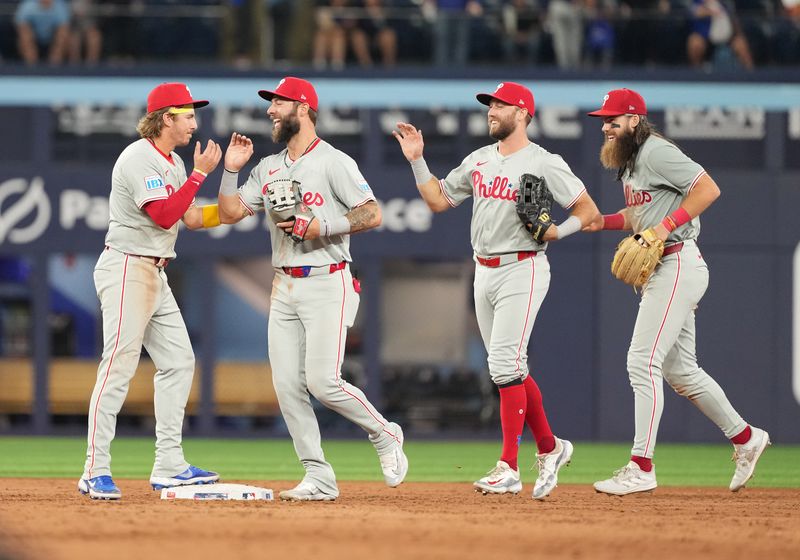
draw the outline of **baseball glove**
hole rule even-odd
[[[277,223],[294,221],[292,232],[285,232],[297,243],[303,242],[309,226],[315,217],[311,211],[301,200],[300,182],[284,179],[280,179],[269,183],[267,194],[270,214],[273,220]]]
[[[543,236],[552,223],[551,212],[553,197],[546,185],[545,179],[531,174],[523,174],[519,180],[519,188],[516,203],[516,211],[525,228],[533,237],[537,243],[544,243]]]
[[[659,263],[664,250],[664,242],[657,237],[654,230],[650,228],[638,234],[629,236],[622,240],[618,246],[611,265],[611,272],[616,278],[636,288],[642,287],[646,283],[656,267]]]
[[[296,207],[300,200],[300,191],[298,182],[287,179],[278,179],[268,184],[267,189],[267,197],[269,205],[269,211],[272,218],[276,223],[287,221],[291,219],[296,212]]]

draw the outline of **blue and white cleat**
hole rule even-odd
[[[179,486],[201,484],[210,484],[219,481],[219,474],[212,471],[207,471],[191,465],[185,471],[172,477],[151,477],[150,480],[153,490],[159,490],[172,487]]]
[[[103,475],[87,479],[81,478],[78,482],[77,486],[80,493],[85,495],[88,494],[91,499],[117,500],[121,498],[121,492],[114,482],[111,476],[107,475]]]

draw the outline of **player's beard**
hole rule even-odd
[[[276,143],[287,143],[296,134],[300,132],[300,122],[297,113],[297,107],[295,107],[291,113],[280,119],[280,126],[272,128],[272,140]]]
[[[617,135],[613,141],[609,141],[607,138],[601,148],[600,155],[600,160],[603,166],[607,169],[619,169],[625,166],[636,149],[636,139],[633,131],[626,131],[625,133]]]
[[[490,129],[489,136],[496,140],[501,141],[507,138],[514,130],[514,123],[513,118],[510,118],[506,120],[499,120],[495,129]]]

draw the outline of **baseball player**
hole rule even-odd
[[[423,137],[421,131],[406,123],[398,123],[394,134],[411,165],[419,192],[434,212],[446,211],[473,196],[471,235],[475,263],[474,297],[479,328],[487,351],[490,376],[499,389],[503,444],[499,462],[487,475],[474,483],[476,490],[486,493],[519,493],[522,488],[518,466],[518,450],[525,422],[537,441],[539,474],[533,490],[533,499],[543,499],[555,488],[559,469],[570,461],[574,446],[568,441],[554,436],[548,423],[538,386],[529,374],[527,348],[534,322],[550,284],[550,266],[545,252],[549,241],[563,238],[600,219],[596,206],[584,186],[560,157],[529,141],[526,130],[534,112],[534,100],[530,89],[513,82],[503,82],[491,93],[477,94],[477,100],[488,107],[489,135],[497,141],[470,154],[441,181],[432,175],[423,158]],[[516,201],[520,178],[527,173],[544,179],[556,202],[572,212],[560,225],[550,225],[541,243],[536,242],[516,214]]]
[[[296,487],[279,493],[282,500],[296,501],[331,501],[340,495],[333,470],[324,457],[318,423],[309,396],[363,428],[376,449],[386,484],[392,488],[402,484],[409,466],[403,450],[403,432],[398,424],[386,421],[360,390],[341,378],[347,329],[352,326],[359,304],[360,285],[350,272],[349,234],[376,228],[381,222],[381,211],[371,189],[353,159],[318,137],[315,128],[319,97],[310,82],[294,77],[285,77],[274,90],[259,90],[259,95],[271,103],[266,113],[273,123],[272,140],[277,143],[286,143],[286,149],[262,159],[238,190],[238,173],[253,154],[252,141],[234,132],[224,158],[225,170],[219,192],[219,207],[222,223],[234,223],[264,210],[274,218],[269,221],[274,275],[268,330],[269,357],[279,405],[306,475]]]
[[[603,216],[602,226],[593,225],[587,230],[630,230],[638,234],[650,227],[665,244],[662,261],[645,284],[627,358],[629,378],[634,391],[635,435],[630,462],[615,473],[613,477],[593,484],[598,492],[619,495],[652,490],[657,486],[653,458],[657,432],[663,408],[662,377],[679,394],[687,398],[721,429],[734,445],[735,472],[729,487],[734,492],[744,487],[753,474],[758,460],[770,441],[768,432],[747,424],[732,406],[722,389],[697,363],[695,344],[695,310],[708,285],[708,269],[696,242],[700,229],[699,215],[709,207],[721,193],[718,186],[708,173],[670,141],[657,133],[648,119],[645,101],[637,92],[622,88],[607,93],[600,109],[588,114],[603,119],[602,131],[605,137],[600,157],[603,166],[617,171],[617,178],[622,181],[626,207],[615,214]]]
[[[195,145],[193,170],[188,177],[182,160],[173,150],[177,147],[188,145],[197,127],[195,109],[209,104],[206,100],[194,100],[186,84],[164,83],[153,89],[147,97],[147,113],[136,127],[141,137],[124,149],[113,168],[110,198],[110,220],[104,248],[95,267],[94,278],[103,318],[104,348],[89,409],[87,454],[83,475],[78,483],[78,490],[94,499],[120,499],[121,492],[112,479],[110,448],[115,433],[116,417],[122,406],[144,346],[158,370],[154,376],[156,432],[156,455],[150,481],[154,489],[180,485],[215,482],[219,474],[192,466],[185,460],[181,444],[184,413],[192,382],[195,361],[186,327],[167,279],[166,266],[174,258],[179,219],[190,229],[219,225],[216,205],[202,208],[193,205],[194,197],[207,175],[215,169],[221,157],[221,148],[210,139],[203,150],[199,142]]]

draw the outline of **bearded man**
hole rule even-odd
[[[541,393],[528,368],[528,346],[535,319],[549,289],[550,266],[546,253],[549,242],[566,237],[593,223],[600,223],[600,212],[580,179],[574,175],[563,159],[530,141],[526,131],[534,114],[534,96],[526,86],[513,82],[503,82],[491,93],[477,93],[477,101],[487,106],[488,134],[496,141],[471,153],[441,181],[433,176],[423,158],[424,141],[421,131],[407,123],[398,123],[394,135],[411,166],[418,190],[432,211],[441,212],[456,207],[473,196],[473,210],[471,234],[475,265],[474,297],[478,324],[488,356],[489,373],[499,392],[502,447],[496,466],[472,484],[475,490],[487,494],[519,493],[523,487],[518,466],[518,453],[525,425],[529,427],[536,442],[538,475],[531,497],[538,500],[546,498],[556,486],[559,470],[570,462],[574,447],[569,440],[554,436],[546,416]],[[558,225],[550,224],[540,239],[519,220],[516,203],[524,177],[544,181],[554,200],[570,212],[570,216]]]
[[[281,499],[289,501],[333,501],[339,496],[335,473],[323,454],[320,431],[310,396],[364,429],[377,453],[385,483],[390,487],[400,486],[408,471],[408,460],[403,450],[404,434],[399,425],[384,418],[361,391],[341,377],[347,331],[353,324],[360,302],[360,283],[351,273],[350,234],[376,228],[381,222],[381,211],[373,192],[352,158],[316,136],[318,97],[313,84],[298,77],[285,77],[274,90],[259,90],[259,95],[270,103],[267,113],[273,124],[272,138],[275,143],[286,143],[286,148],[261,160],[238,190],[238,173],[254,153],[251,139],[234,132],[224,158],[224,172],[218,198],[221,222],[233,223],[266,210],[273,219],[268,221],[272,248],[272,264],[275,269],[268,326],[268,345],[273,382],[282,414],[306,474],[297,486],[279,493]]]
[[[645,101],[637,92],[624,88],[611,91],[605,97],[601,108],[588,114],[603,119],[602,131],[605,137],[599,159],[605,168],[615,170],[623,185],[626,207],[615,214],[603,215],[603,227],[591,226],[585,230],[630,230],[638,234],[647,230],[666,243],[661,261],[645,285],[627,357],[628,376],[634,392],[635,434],[630,461],[610,478],[593,484],[597,492],[618,495],[654,490],[657,485],[653,458],[659,424],[663,409],[662,378],[679,394],[687,398],[721,430],[734,446],[735,471],[728,489],[735,492],[741,489],[753,475],[758,460],[770,441],[767,431],[748,425],[732,406],[721,387],[697,363],[695,344],[695,311],[708,286],[708,268],[697,244],[700,228],[699,216],[720,196],[720,189],[708,173],[670,141],[656,132],[648,120]]]

